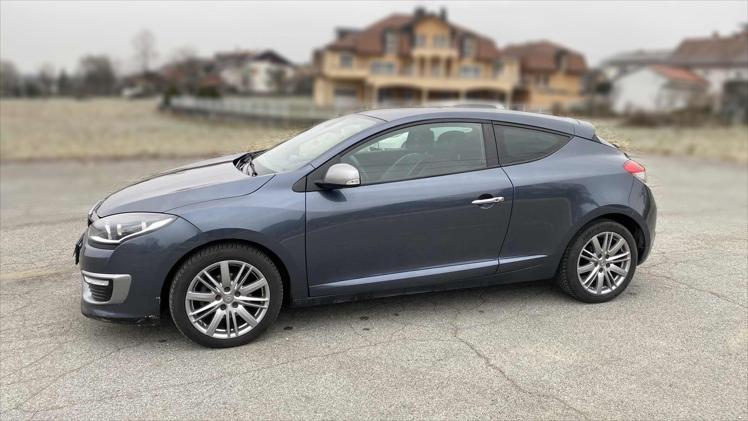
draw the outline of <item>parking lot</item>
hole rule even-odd
[[[748,407],[748,169],[738,164],[711,163],[693,158],[640,157],[647,166],[659,207],[656,245],[649,260],[641,266],[627,291],[611,303],[592,305],[577,303],[545,282],[411,296],[282,311],[277,323],[256,342],[235,349],[213,350],[198,347],[182,337],[172,325],[133,326],[102,323],[84,318],[79,310],[80,279],[72,258],[73,245],[85,225],[85,212],[100,197],[129,181],[182,163],[162,160],[88,163],[72,161],[3,164],[0,176],[1,245],[0,302],[0,419],[184,419],[258,418],[262,419],[483,418],[567,419],[572,418],[697,418],[746,419]]]

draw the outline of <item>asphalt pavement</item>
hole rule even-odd
[[[96,200],[124,183],[178,165],[179,161],[74,162],[2,163],[0,176],[0,419],[227,419],[236,418],[291,419],[454,418],[593,419],[746,419],[748,413],[748,170],[744,166],[673,157],[644,157],[659,207],[656,244],[648,261],[641,266],[627,291],[609,304],[586,305],[572,300],[545,282],[419,295],[282,311],[277,322],[253,344],[221,351],[202,348],[183,338],[173,326],[128,326],[91,321],[80,314],[80,278],[72,259],[73,245],[85,226],[85,213]]]

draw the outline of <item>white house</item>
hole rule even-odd
[[[671,65],[687,68],[709,81],[708,93],[715,99],[715,104],[719,104],[719,98],[724,93],[726,84],[733,82],[748,82],[748,28],[731,35],[723,36],[715,33],[710,37],[684,39],[674,51],[670,59]]]
[[[703,100],[708,84],[705,79],[687,69],[662,65],[651,65],[625,74],[614,81],[611,96],[611,109],[617,113],[648,112],[669,112],[684,108]]]
[[[672,50],[662,50],[639,50],[623,52],[607,58],[599,66],[601,71],[608,80],[613,80],[626,74],[646,66],[660,64],[668,64]]]
[[[241,51],[215,54],[215,61],[219,70],[219,74],[224,85],[235,92],[245,94],[276,94],[289,92],[295,73],[295,66],[279,54],[271,50],[267,50],[259,53],[248,51]]]

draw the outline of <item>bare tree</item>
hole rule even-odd
[[[155,46],[155,39],[152,33],[148,29],[143,29],[133,38],[132,43],[135,53],[135,59],[141,71],[144,73],[148,72],[153,61],[157,58],[157,54]]]
[[[81,58],[79,66],[79,73],[81,86],[83,94],[94,95],[109,95],[113,94],[117,80],[112,63],[108,56],[102,55],[89,55]]]
[[[180,63],[184,62],[189,61],[197,57],[197,52],[195,48],[190,46],[183,46],[173,51],[170,57],[170,62],[175,63]]]
[[[4,97],[11,96],[18,96],[21,92],[21,79],[17,69],[13,63],[3,59],[0,63],[0,96]]]
[[[72,94],[74,89],[74,81],[67,73],[65,69],[62,69],[59,74],[57,81],[57,91],[58,95],[63,96],[67,96]]]
[[[38,72],[37,78],[40,90],[41,95],[47,96],[52,95],[56,93],[56,79],[55,70],[53,66],[49,63],[44,63],[40,68]]]

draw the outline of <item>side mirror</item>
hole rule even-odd
[[[352,187],[360,185],[360,175],[358,169],[351,165],[346,163],[339,163],[331,166],[327,171],[323,179],[323,180],[316,182],[320,187],[332,189],[337,188]]]

